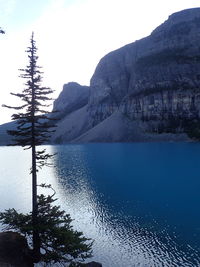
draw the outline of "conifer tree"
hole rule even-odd
[[[86,258],[91,256],[91,244],[84,243],[90,239],[83,237],[81,232],[74,231],[70,225],[71,219],[64,211],[60,211],[58,206],[51,206],[55,200],[50,196],[46,197],[37,195],[37,169],[49,164],[48,161],[53,155],[48,154],[45,149],[38,150],[38,146],[44,144],[48,141],[55,126],[54,121],[47,110],[49,100],[53,100],[49,96],[53,91],[51,88],[42,86],[42,75],[41,68],[37,63],[38,58],[37,53],[37,49],[34,38],[34,34],[32,33],[30,45],[27,49],[28,58],[29,62],[25,69],[20,69],[21,73],[20,77],[26,80],[22,93],[10,93],[22,100],[22,104],[16,107],[12,107],[7,105],[3,105],[4,107],[16,109],[18,111],[12,115],[12,120],[16,120],[17,126],[15,130],[9,130],[8,133],[13,136],[13,146],[21,146],[25,149],[30,149],[32,156],[32,165],[31,169],[32,181],[32,218],[30,222],[30,214],[25,215],[17,213],[14,209],[10,209],[3,213],[0,213],[0,220],[3,224],[7,224],[9,229],[19,230],[19,232],[28,236],[32,235],[32,254],[33,262],[39,262],[41,259],[47,262],[51,260],[55,262],[61,260],[71,261],[64,255],[69,254],[71,260],[76,257]],[[47,252],[43,255],[41,252],[41,248]],[[73,244],[68,244],[70,239]],[[44,188],[49,186],[42,185]],[[43,218],[44,213],[45,217]]]
[[[19,213],[14,209],[9,209],[4,212],[0,212],[0,220],[3,225],[6,225],[6,229],[15,230],[28,237],[32,237],[32,244],[31,257],[33,262],[38,262],[41,260],[46,263],[65,262],[71,263],[79,267],[79,262],[91,256],[91,250],[92,242],[88,239],[84,237],[82,232],[75,231],[70,224],[72,220],[68,214],[61,210],[59,206],[51,205],[56,201],[53,197],[55,193],[51,196],[37,195],[37,186],[52,188],[51,185],[37,185],[37,170],[45,165],[50,166],[48,161],[53,155],[48,154],[45,149],[38,150],[38,146],[44,144],[48,141],[55,126],[54,121],[47,110],[49,100],[53,100],[49,96],[53,91],[51,88],[42,86],[42,75],[41,68],[37,63],[38,58],[37,53],[37,49],[34,38],[34,34],[32,33],[30,44],[27,50],[29,62],[25,69],[20,69],[21,73],[20,77],[26,80],[22,93],[10,93],[22,100],[21,106],[14,107],[3,105],[8,108],[14,108],[18,112],[12,115],[12,120],[16,120],[17,126],[15,130],[9,130],[8,133],[13,136],[13,146],[21,146],[25,149],[30,149],[32,156],[32,165],[31,169],[32,181],[32,210],[31,214],[23,214]]]
[[[26,80],[25,87],[21,93],[10,93],[13,95],[21,99],[23,103],[21,106],[14,107],[3,105],[5,107],[12,108],[19,111],[12,115],[12,120],[16,121],[18,126],[16,130],[9,130],[8,133],[14,137],[12,145],[15,146],[21,146],[31,150],[32,154],[32,166],[31,170],[32,178],[32,222],[34,227],[33,236],[33,245],[34,257],[39,259],[40,243],[37,228],[37,216],[38,212],[37,197],[37,168],[48,164],[48,159],[52,157],[52,155],[47,154],[45,149],[36,152],[36,147],[48,141],[52,132],[51,128],[56,125],[49,123],[50,118],[48,115],[49,112],[44,109],[49,106],[46,102],[53,99],[48,96],[53,93],[53,90],[48,87],[44,87],[41,85],[42,81],[42,76],[41,67],[37,65],[38,56],[37,55],[37,49],[34,38],[34,33],[32,33],[30,44],[26,51],[28,55],[29,63],[25,69],[20,69],[21,73],[20,77]]]
[[[38,196],[38,229],[40,240],[40,244],[42,252],[40,255],[41,257],[42,266],[54,266],[55,263],[63,264],[68,263],[70,267],[73,266],[73,267],[84,266],[83,261],[91,256],[92,246],[91,240],[84,237],[82,232],[75,231],[71,225],[72,220],[69,214],[66,214],[66,212],[60,209],[60,206],[53,205],[56,200],[54,198],[55,190],[53,195],[44,196],[43,194]],[[18,232],[24,235],[28,240],[32,237],[33,227],[32,221],[32,217],[31,213],[23,214],[18,212],[13,208],[0,213],[0,221],[4,226],[4,230],[13,230]],[[51,185],[41,185],[47,187],[52,189]],[[31,252],[30,260],[33,261],[32,254]]]

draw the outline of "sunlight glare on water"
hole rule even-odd
[[[195,188],[199,185],[199,175],[191,172],[195,170],[200,171],[200,161],[197,157],[200,146],[196,147],[191,144],[149,144],[101,144],[79,145],[47,146],[49,153],[57,153],[54,160],[54,168],[46,168],[39,172],[39,182],[51,183],[56,190],[58,199],[58,204],[69,213],[73,219],[74,228],[83,232],[85,236],[94,239],[93,252],[94,256],[93,260],[101,262],[104,267],[130,267],[134,266],[149,267],[153,266],[180,267],[189,267],[200,266],[199,257],[200,234],[197,228],[199,223],[199,213],[198,204],[200,200]],[[14,206],[18,209],[25,210],[30,206],[30,193],[31,184],[27,176],[27,171],[30,159],[27,153],[17,148],[0,147],[1,162],[3,161],[1,168],[1,209],[8,208],[9,205]],[[187,198],[183,197],[187,191]],[[185,158],[183,153],[188,154]]]

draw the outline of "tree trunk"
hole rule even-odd
[[[37,195],[37,179],[36,160],[36,152],[35,145],[33,145],[32,148],[32,214],[33,232],[33,252],[34,262],[39,262],[40,260],[41,255],[40,254],[40,239],[38,229],[38,214]]]

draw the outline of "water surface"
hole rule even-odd
[[[130,144],[97,144],[77,145],[47,146],[48,152],[57,153],[54,160],[55,168],[43,169],[39,174],[39,181],[51,183],[56,190],[60,205],[75,219],[73,223],[75,228],[84,232],[86,236],[94,239],[94,256],[93,260],[102,262],[104,267],[159,266],[200,266],[199,258],[200,254],[200,214],[199,210],[200,198],[200,144],[194,143],[134,143]],[[30,195],[31,189],[30,177],[26,174],[30,164],[30,153],[19,148],[0,147],[0,157],[1,161],[0,172],[1,187],[0,191],[1,203],[1,209],[12,207],[25,211],[30,209],[31,201]]]

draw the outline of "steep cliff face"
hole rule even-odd
[[[88,103],[89,93],[89,89],[91,89],[87,86],[82,86],[77,83],[73,82],[71,82],[67,84],[64,84],[63,89],[58,98],[54,101],[53,110],[53,111],[57,111],[59,112],[58,114],[59,118],[62,118],[71,113],[81,108],[87,104]]]
[[[75,83],[70,83],[64,86],[63,90],[54,104],[54,110],[59,110],[58,117],[58,126],[55,133],[52,137],[52,142],[110,142],[131,141],[184,140],[195,137],[200,138],[200,7],[181,11],[171,15],[168,20],[155,29],[151,35],[110,53],[101,59],[91,79],[90,87],[81,86]],[[4,126],[0,128],[0,133],[4,134],[5,130]]]
[[[168,20],[153,31],[151,35],[110,53],[101,59],[91,79],[90,92],[88,103],[83,110],[70,115],[65,118],[60,125],[67,130],[62,135],[61,141],[90,142],[95,141],[141,141],[170,140],[188,140],[187,135],[196,137],[200,125],[200,8],[195,8],[181,11],[171,15]],[[82,118],[78,125],[73,124],[77,117],[79,122],[80,117]],[[59,139],[59,135],[57,130],[57,139]]]
[[[176,90],[164,90],[152,93],[146,94],[141,94],[133,96],[128,96],[121,105],[120,108],[121,112],[126,115],[133,120],[167,120],[173,117],[178,119],[182,118],[189,119],[194,118],[198,118],[200,114],[200,91],[192,90],[186,90],[178,89]]]
[[[87,106],[89,98],[90,87],[86,86],[82,86],[74,82],[70,82],[72,83],[65,84],[62,91],[59,96],[54,102],[53,111],[58,111],[52,115],[60,120],[57,121],[57,126],[51,140],[54,143],[63,143],[69,142],[77,137],[84,132],[91,128],[89,115],[87,111]]]
[[[200,8],[196,8],[182,11],[171,15],[168,20],[153,31],[151,35],[141,40],[135,42],[113,52],[104,57],[100,62],[91,80],[91,93],[89,103],[89,109],[95,125],[109,116],[118,109],[127,114],[132,118],[139,119],[143,117],[149,119],[153,117],[159,119],[168,118],[172,112],[175,117],[181,116],[196,117],[199,113],[199,96],[198,92],[200,88]]]

